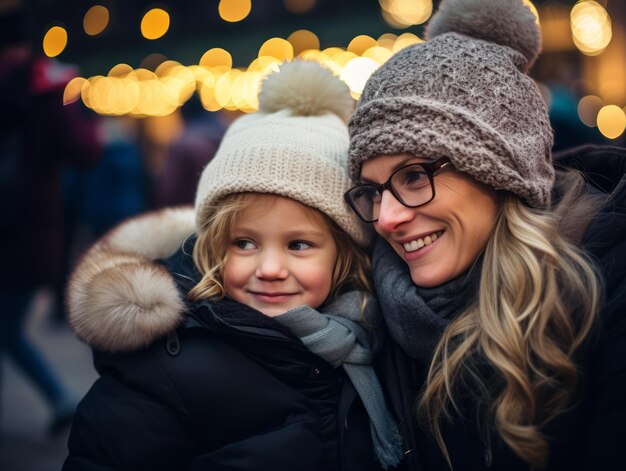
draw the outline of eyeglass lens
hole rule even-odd
[[[432,186],[428,172],[419,164],[414,164],[400,169],[390,176],[390,180],[379,187],[374,185],[366,184],[361,185],[354,188],[348,193],[348,197],[353,207],[362,219],[372,222],[377,220],[382,196],[383,187],[389,187],[394,195],[400,202],[406,206],[418,206],[431,200],[433,196],[433,191]]]

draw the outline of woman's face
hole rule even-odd
[[[495,190],[450,167],[434,176],[435,197],[431,202],[416,208],[406,208],[388,191],[384,191],[381,202],[379,218],[374,225],[376,231],[387,240],[396,252],[409,265],[412,281],[419,287],[435,287],[455,278],[467,270],[485,247],[493,228],[497,211],[497,199]],[[380,155],[365,162],[362,168],[361,181],[381,184],[386,181],[394,170],[405,165],[428,161],[410,154]]]

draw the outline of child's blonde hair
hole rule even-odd
[[[193,301],[208,299],[220,299],[225,296],[223,280],[224,269],[227,261],[226,251],[238,217],[243,211],[258,203],[260,196],[272,198],[284,198],[278,195],[259,193],[238,193],[226,197],[211,206],[205,207],[201,217],[203,222],[200,227],[193,251],[193,260],[202,277],[198,284],[189,291],[188,296]],[[332,298],[346,286],[371,293],[370,283],[367,276],[370,266],[369,257],[332,219],[318,210],[300,203],[306,212],[327,227],[337,247],[337,258],[333,273],[330,293],[327,300]]]

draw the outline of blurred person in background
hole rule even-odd
[[[223,113],[210,113],[203,108],[198,98],[194,95],[181,109],[183,122],[183,129],[181,135],[168,146],[163,163],[159,171],[155,174],[152,187],[153,191],[154,206],[158,208],[162,207],[194,204],[195,192],[201,172],[214,155],[227,125],[226,118]]]
[[[66,165],[88,168],[98,160],[100,150],[93,122],[84,116],[78,104],[63,106],[62,98],[65,85],[74,75],[74,70],[37,54],[33,48],[28,12],[19,2],[12,2],[0,12],[0,130],[0,219],[2,238],[0,261],[4,262],[0,277],[0,351],[9,355],[42,392],[53,412],[49,429],[51,433],[58,432],[70,422],[76,402],[72,394],[61,382],[42,355],[25,335],[25,321],[34,296],[40,288],[50,287],[59,295],[62,291],[64,254],[63,250],[64,226],[62,191],[62,171]]]
[[[139,143],[139,121],[135,118],[124,116],[106,117],[99,122],[99,132],[103,145],[102,157],[96,166],[87,172],[82,172],[72,169],[75,181],[79,182],[83,196],[79,203],[79,224],[83,224],[88,231],[88,243],[98,238],[121,221],[146,210],[148,206],[146,173]]]

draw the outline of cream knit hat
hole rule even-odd
[[[368,239],[366,229],[343,200],[343,193],[352,186],[347,170],[349,140],[346,122],[355,105],[346,84],[316,62],[294,61],[282,65],[277,73],[271,74],[263,83],[259,98],[259,112],[241,117],[232,124],[226,133],[215,156],[203,171],[196,194],[196,225],[199,229],[207,217],[207,206],[214,204],[227,195],[244,192],[269,193],[288,197],[320,211],[330,217],[358,243],[365,246]]]
[[[353,178],[358,179],[363,161],[380,154],[410,153],[426,158],[449,157],[457,169],[498,190],[507,190],[519,196],[532,207],[544,208],[549,205],[554,173],[551,163],[553,137],[546,106],[535,83],[527,74],[540,51],[541,40],[539,27],[533,14],[521,0],[443,0],[427,29],[428,41],[404,49],[379,68],[369,79],[350,123],[351,142],[350,169]]]

